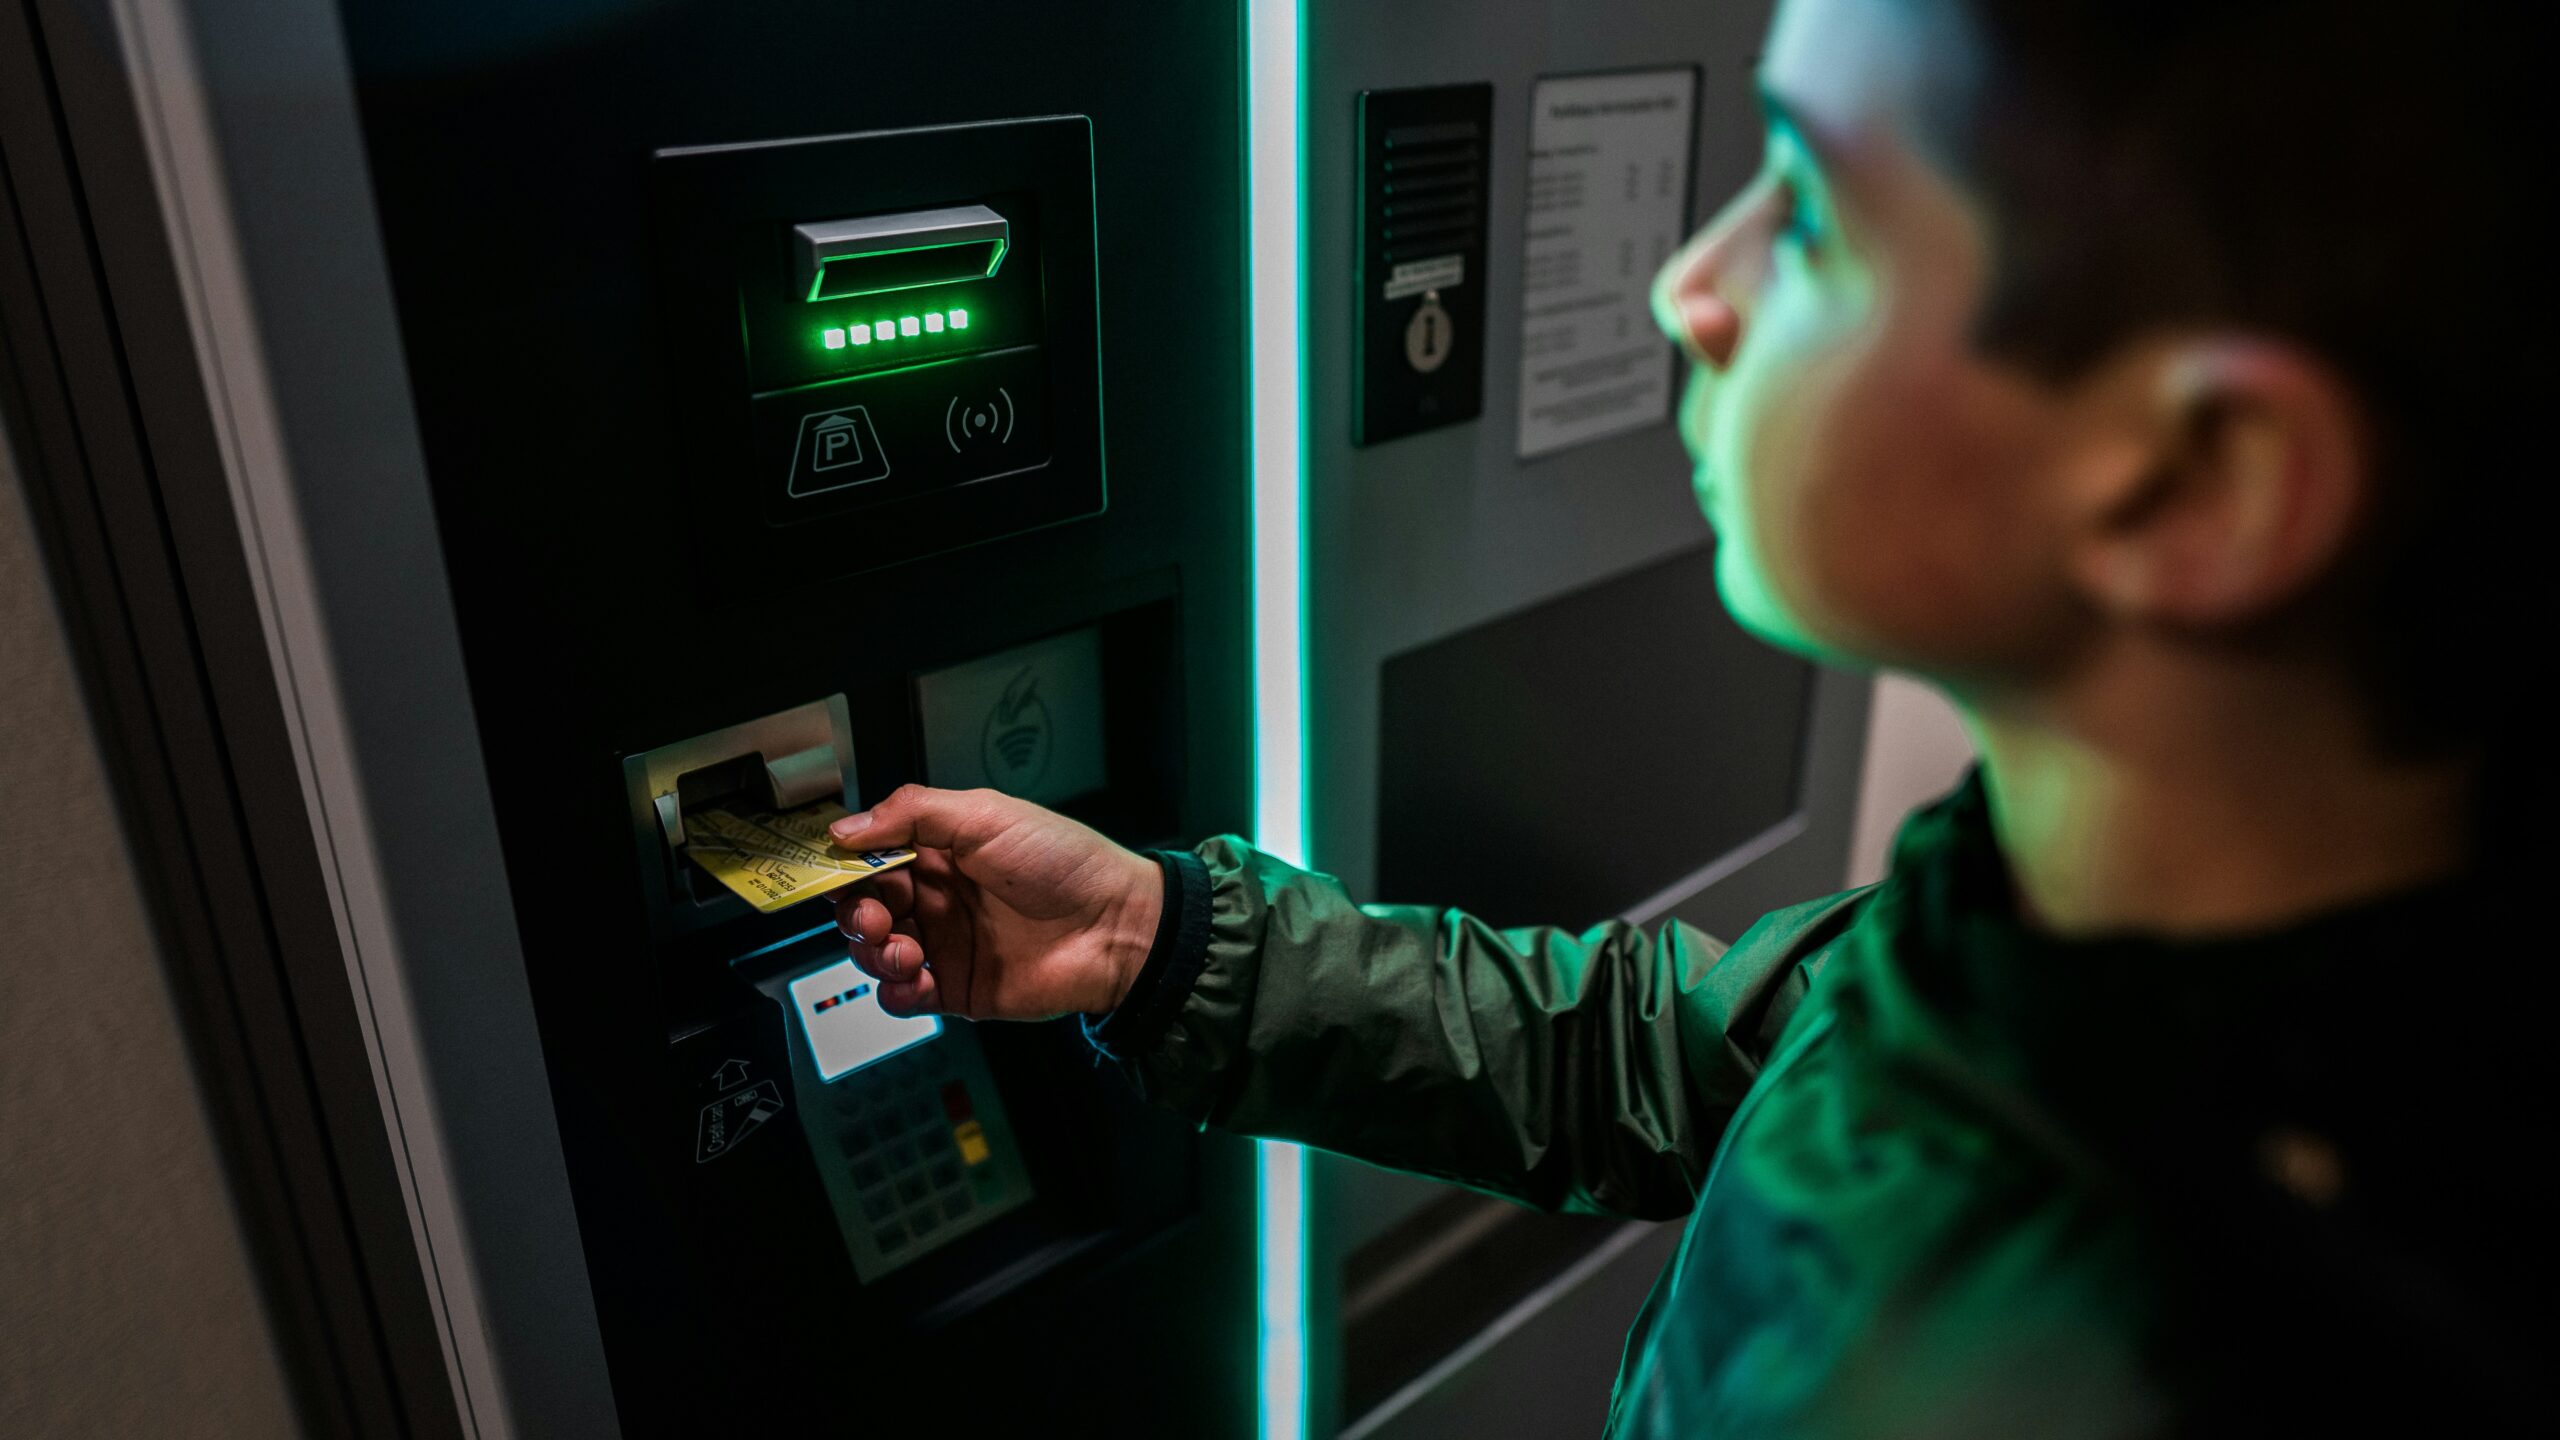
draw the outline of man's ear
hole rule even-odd
[[[2121,618],[2207,628],[2243,622],[2274,611],[2314,588],[2343,562],[2371,498],[2370,448],[2356,395],[2335,372],[2300,350],[2274,342],[2208,336],[2152,349],[2110,385],[2109,442],[2096,448],[2073,487],[2071,575],[2091,605]]]

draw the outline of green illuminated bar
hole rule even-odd
[[[1304,553],[1304,235],[1301,191],[1305,168],[1301,66],[1303,16],[1299,0],[1246,0],[1249,243],[1251,505],[1256,735],[1255,839],[1267,852],[1306,864]],[[1287,1141],[1256,1141],[1258,1440],[1306,1440],[1310,1429],[1305,1152]]]

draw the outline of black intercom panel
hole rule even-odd
[[[1363,446],[1474,418],[1481,412],[1485,346],[1485,279],[1492,86],[1476,84],[1360,93],[1358,98],[1357,377],[1353,443]]]
[[[781,563],[806,576],[872,569],[1102,511],[1105,504],[1091,125],[1080,115],[661,151],[657,158],[661,282],[672,342],[666,348],[689,451],[694,532],[714,566]]]

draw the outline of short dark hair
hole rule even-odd
[[[1977,322],[1981,349],[2052,380],[2066,379],[2142,331],[2185,325],[2240,327],[2298,343],[2340,372],[2365,409],[2379,451],[2381,499],[2353,578],[2359,657],[2385,740],[2404,754],[2473,746],[2520,709],[2524,676],[2517,631],[2550,618],[2539,570],[2560,567],[2545,520],[2552,510],[2536,425],[2551,408],[2547,281],[2493,272],[2496,250],[2530,243],[2526,196],[2540,188],[2542,124],[2526,128],[2524,8],[2467,0],[1951,0],[1985,64],[1929,138],[1988,213],[1995,254],[1992,294]]]

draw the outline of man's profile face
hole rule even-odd
[[[1666,267],[1655,284],[1660,323],[1696,360],[1680,416],[1698,500],[1719,536],[1719,589],[1739,622],[1773,643],[1831,658],[1898,664],[1941,675],[2005,666],[2049,639],[2050,616],[2068,612],[2042,479],[2056,465],[2064,402],[1972,353],[1967,330],[1989,282],[1990,247],[1977,211],[1925,150],[1926,119],[1971,81],[1976,62],[1946,0],[1784,0],[1760,73],[1769,115],[1763,169]]]

